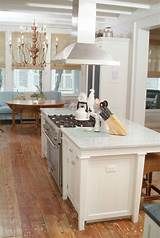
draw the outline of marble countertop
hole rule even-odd
[[[159,147],[159,152],[160,150],[160,133],[154,131],[150,129],[144,127],[136,123],[127,120],[123,120],[123,124],[124,124],[128,131],[128,135],[124,136],[111,135],[102,129],[101,130],[100,132],[94,132],[94,129],[90,130],[90,128],[83,128],[85,127],[79,128],[63,128],[61,129],[64,134],[77,146],[81,149],[84,150],[99,150],[103,149],[132,148],[140,148],[155,147]],[[58,108],[45,108],[40,111],[46,115],[57,114],[74,114],[75,111],[71,110],[72,109]]]
[[[62,132],[80,148],[85,150],[98,149],[105,149],[130,148],[155,147],[159,147],[159,152],[160,150],[160,133],[154,131],[150,129],[144,127],[140,125],[127,120],[124,123],[124,124],[128,131],[128,134],[125,136],[110,135],[105,131],[95,132],[93,131],[95,130],[88,130],[88,128],[62,128]]]
[[[158,226],[160,226],[160,204],[145,204],[144,206],[144,210],[150,218],[152,218],[153,221],[157,223]]]
[[[67,114],[71,114],[75,113],[75,110],[73,110],[65,108],[41,108],[41,113],[45,114],[46,115],[60,114],[64,115]]]

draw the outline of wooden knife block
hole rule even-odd
[[[110,134],[114,135],[118,135],[123,136],[127,135],[127,131],[125,127],[122,124],[117,118],[115,115],[111,115],[104,123],[105,123],[105,126],[108,133],[108,130]]]

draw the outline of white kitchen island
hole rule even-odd
[[[138,218],[142,183],[145,154],[149,152],[160,152],[160,134],[144,127],[129,121],[123,121],[128,130],[128,136],[118,136],[110,135],[103,131],[99,132],[90,131],[85,128],[61,128],[62,132],[62,173],[63,181],[62,185],[63,190],[62,194],[64,199],[70,199],[78,214],[79,225],[79,229],[83,231],[86,222],[91,222],[99,220],[116,219],[124,217],[131,217],[133,222],[137,222]],[[42,118],[41,122],[42,130],[42,158],[46,153],[46,140],[43,127],[45,122],[45,118],[52,114],[70,114],[75,112],[67,109],[42,109]]]
[[[63,140],[63,199],[70,199],[78,214],[79,226],[79,230],[83,230],[86,222],[91,222],[99,220],[115,219],[127,217],[130,217],[134,223],[138,222],[139,209],[144,166],[145,154],[149,152],[160,152],[160,133],[158,133],[134,123],[125,120],[125,125],[128,130],[128,136],[118,136],[110,135],[103,131],[99,132],[89,131],[84,128],[62,128]]]

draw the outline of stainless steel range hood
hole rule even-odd
[[[118,61],[113,60],[112,56],[108,54],[103,50],[96,45],[95,42],[96,17],[96,2],[92,0],[73,0],[72,27],[73,25],[73,35],[76,35],[77,38],[77,42],[67,46],[63,51],[57,54],[53,60],[54,65],[55,64],[75,64],[100,65],[118,65],[121,63]]]
[[[63,51],[56,55],[54,62],[54,63],[59,64],[78,64],[97,65],[119,65],[119,62],[113,60],[113,58],[104,51],[99,48],[96,44],[88,43],[73,43],[65,48]]]

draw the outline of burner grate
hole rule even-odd
[[[76,120],[74,115],[73,114],[67,115],[63,115],[59,114],[61,115],[49,115],[49,118],[57,125],[55,126],[62,127],[78,127],[76,126],[81,127],[94,127],[95,123],[95,119],[91,116],[90,115],[90,119],[86,121],[80,121]]]

